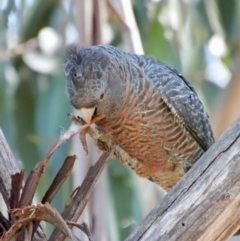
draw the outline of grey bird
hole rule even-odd
[[[208,148],[213,144],[214,140],[208,116],[192,85],[176,70],[153,58],[142,55],[131,54],[111,46],[92,46],[73,51],[69,54],[64,65],[64,69],[67,82],[66,91],[72,105],[82,112],[83,119],[88,123],[96,116],[103,115],[102,119],[96,122],[97,128],[112,137],[113,141],[138,162],[126,162],[138,175],[149,179],[167,190],[171,189]]]

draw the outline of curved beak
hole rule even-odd
[[[89,124],[91,122],[93,114],[94,114],[95,108],[81,108],[80,111],[82,115],[83,120],[87,123]]]

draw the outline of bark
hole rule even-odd
[[[9,201],[11,190],[11,176],[20,171],[16,165],[15,162],[13,155],[9,146],[5,138],[1,129],[0,130],[0,167],[1,165],[0,172],[0,191],[8,208],[10,207],[9,205]]]

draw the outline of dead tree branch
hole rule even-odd
[[[76,222],[79,218],[83,211],[86,205],[98,179],[103,170],[110,159],[112,155],[112,151],[111,153],[106,153],[102,154],[98,161],[94,166],[90,168],[82,184],[77,190],[72,199],[71,204],[67,205],[63,213],[62,212],[62,217],[66,220],[70,220],[74,222]],[[65,240],[66,235],[63,234],[58,230],[56,228],[49,239],[49,241],[61,241]]]
[[[19,171],[18,167],[16,166],[14,158],[10,148],[7,142],[1,129],[0,130],[0,166],[1,164],[0,173],[0,193],[2,193],[3,198],[8,208],[10,207],[9,202],[10,195],[11,191],[11,175],[13,175]]]

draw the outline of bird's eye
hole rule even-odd
[[[73,77],[76,78],[77,76],[76,72],[74,70],[73,75]]]
[[[100,100],[104,98],[104,94],[101,94],[100,96]]]

